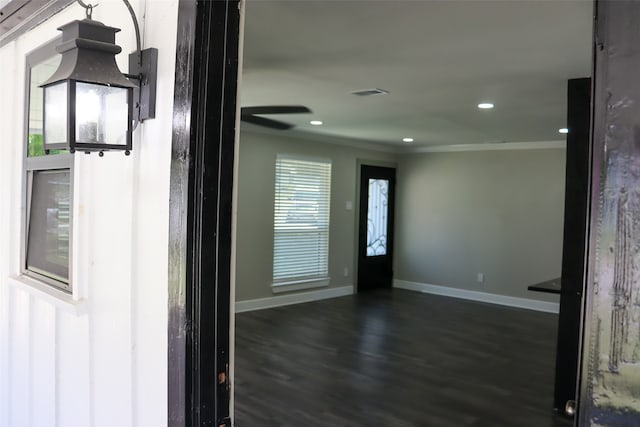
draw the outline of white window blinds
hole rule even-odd
[[[274,249],[273,278],[274,284],[315,279],[328,276],[329,211],[330,207],[331,166],[330,160],[314,160],[278,155],[276,162],[275,204],[274,217]]]

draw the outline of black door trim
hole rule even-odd
[[[200,1],[180,0],[178,18],[170,197],[169,271],[168,378],[168,423],[169,427],[223,426],[230,425],[230,389],[227,375],[229,363],[231,240],[233,174],[240,17],[239,0]]]
[[[571,132],[567,135],[564,222],[560,306],[558,321],[554,399],[554,411],[567,415],[567,402],[577,400],[576,391],[578,375],[578,360],[580,348],[580,337],[581,319],[586,272],[585,261],[589,211],[589,180],[591,160],[590,139],[591,123],[591,78],[581,78],[568,80],[568,103],[567,124]]]
[[[391,288],[393,280],[394,227],[395,217],[395,195],[396,167],[375,165],[362,162],[359,166],[359,181],[358,204],[357,245],[356,269],[357,273],[355,286],[357,292],[379,288]],[[389,180],[387,247],[387,255],[382,259],[375,260],[379,257],[367,257],[367,247],[366,243],[368,204],[368,177],[375,177]],[[368,272],[363,271],[365,266],[372,269]],[[373,276],[377,279],[374,284]],[[369,284],[363,287],[364,282]]]

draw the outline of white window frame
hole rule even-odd
[[[275,176],[273,234],[273,267],[271,288],[274,293],[328,286],[330,281],[329,270],[330,226],[331,191],[332,177],[332,163],[331,159],[282,154],[278,154],[276,158]],[[283,228],[278,226],[278,218],[279,182],[280,176],[278,172],[279,165],[284,162],[307,162],[316,163],[328,168],[328,178],[324,186],[324,197],[320,204],[327,203],[322,207],[327,218],[320,218],[320,226],[326,234],[325,241],[326,246],[322,251],[325,257],[320,261],[321,268],[309,269],[308,274],[281,276],[276,277],[277,253],[277,237],[280,232],[284,232]],[[309,229],[310,234],[318,234],[318,229]],[[288,227],[288,232],[297,229]],[[305,232],[298,228],[297,232]]]
[[[23,154],[23,169],[22,198],[25,208],[22,216],[21,251],[21,274],[47,285],[70,294],[73,292],[72,264],[73,242],[74,167],[74,154],[58,154],[32,157],[28,157],[28,148],[30,101],[31,73],[32,68],[57,54],[54,46],[59,43],[59,39],[54,39],[26,55],[24,111],[24,132],[22,140]],[[69,254],[68,281],[63,281],[49,276],[45,273],[32,270],[27,267],[27,254],[28,248],[30,211],[32,196],[32,183],[34,171],[54,171],[56,170],[68,170],[70,174],[70,199],[69,222]]]

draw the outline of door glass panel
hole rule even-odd
[[[380,179],[369,179],[368,200],[367,229],[367,256],[381,256],[387,254],[387,229],[389,180]]]

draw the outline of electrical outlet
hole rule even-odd
[[[344,269],[343,273],[344,277],[348,277],[349,273],[349,271],[348,267],[344,267]]]
[[[477,273],[477,279],[476,279],[478,283],[483,283],[484,281],[484,274],[482,273]]]

